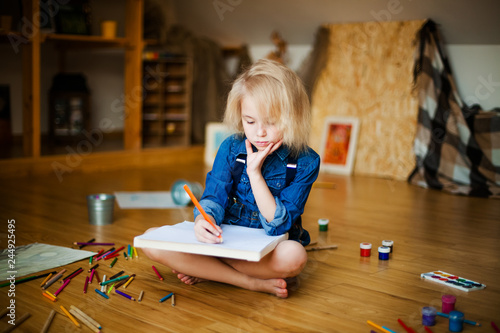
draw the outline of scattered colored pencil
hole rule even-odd
[[[100,266],[98,265],[100,264],[95,264],[95,265],[88,269],[88,273],[90,273],[90,272]]]
[[[43,296],[47,298],[53,302],[57,301],[56,300],[56,298],[51,296],[51,295],[48,294],[44,292],[45,293],[42,293]]]
[[[61,287],[57,289],[57,290],[54,294],[56,297],[71,281],[71,279],[69,279],[65,281]]]
[[[44,274],[31,276],[19,279],[14,282],[15,285],[26,282],[36,279],[45,277],[49,275],[50,274],[54,274],[56,273],[54,270],[53,272],[47,273]],[[11,285],[11,282],[7,281],[9,282],[2,283],[0,286],[0,288],[3,287]]]
[[[109,288],[107,292],[107,294],[110,294],[111,291],[115,285],[115,283],[113,283]]]
[[[173,294],[171,299],[172,301],[171,300],[171,305],[174,306],[176,305],[175,300],[175,294]]]
[[[56,296],[49,291],[47,290],[45,291],[44,292],[44,293],[49,295],[54,298],[56,298]]]
[[[56,311],[53,309],[52,309],[41,331],[41,333],[46,333],[48,330],[55,315]]]
[[[43,286],[51,277],[53,273],[49,273],[49,275],[47,275],[47,276],[43,281],[40,286],[40,287],[44,287]]]
[[[127,287],[132,281],[133,279],[134,281],[135,275],[136,274],[132,274],[125,284],[124,284],[123,288],[127,288]]]
[[[406,325],[402,320],[398,318],[398,323],[409,333],[415,333],[415,331],[411,328]]]
[[[112,246],[116,244],[114,243],[103,243],[87,242],[74,242],[74,245],[82,245],[86,246],[91,245],[108,246]]]
[[[109,266],[111,268],[114,266],[118,259],[119,258],[115,257],[112,262]]]
[[[101,291],[104,292],[105,290],[105,285],[102,285],[102,283],[98,283],[101,285]],[[105,282],[107,277],[106,277],[105,273],[102,280],[102,282]]]
[[[122,270],[109,278],[111,279],[109,280],[112,280],[120,276],[124,273],[124,270]]]
[[[92,284],[93,280],[93,278],[95,270],[93,268],[92,271],[91,271],[88,283],[91,284]]]
[[[154,265],[152,267],[159,279],[163,281],[163,278],[157,270]]]
[[[426,332],[431,333],[433,333],[431,329],[426,326],[424,326],[424,327],[426,331]]]
[[[126,276],[122,276],[114,279],[110,279],[106,281],[101,282],[100,285],[103,286],[108,284],[117,282],[128,278],[130,276],[128,275],[124,275]]]
[[[99,328],[92,324],[87,318],[83,316],[77,311],[73,309],[69,309],[70,313],[80,320],[80,321],[88,327],[93,331],[97,333],[101,332],[100,331]]]
[[[492,321],[491,324],[492,328],[496,331],[494,332],[500,333],[500,330],[496,324]]]
[[[126,260],[128,260],[128,257],[125,251],[124,250],[123,254]]]
[[[397,332],[385,326],[382,326],[382,328],[392,333],[397,333]]]
[[[141,302],[144,294],[144,290],[141,290],[138,300],[138,302]]]
[[[103,297],[107,299],[109,299],[109,296],[108,296],[103,292],[98,289],[95,289],[96,294],[97,293]]]
[[[45,290],[46,289],[49,287],[61,277],[66,271],[66,269],[62,269],[60,272],[55,275],[48,281],[47,282],[47,283],[41,288]]]
[[[60,307],[66,315],[75,325],[75,326],[80,327],[81,327],[79,323],[76,320],[64,307],[64,306],[61,305]]]
[[[378,330],[382,331],[386,333],[392,333],[382,327],[369,320],[367,320],[367,323],[373,327],[378,329]]]
[[[81,245],[79,245],[79,249],[80,249],[86,246],[85,244],[87,244],[95,242],[95,238],[92,238],[92,239],[88,241]],[[78,245],[77,242],[72,243],[75,245]]]
[[[136,299],[131,296],[125,293],[115,289],[115,292],[122,296],[127,298],[133,301],[136,301],[134,300]]]
[[[84,283],[83,293],[87,293],[87,289],[89,282],[89,277],[87,276]]]
[[[96,327],[100,329],[103,327],[98,323],[98,322],[81,310],[73,305],[72,306],[71,304],[70,309],[72,309],[79,313],[84,317]]]
[[[64,282],[69,279],[71,279],[82,272],[84,270],[81,267],[79,268],[70,274],[68,276],[63,278],[63,282]]]
[[[173,293],[169,293],[169,294],[159,300],[160,304],[161,303],[173,296]]]

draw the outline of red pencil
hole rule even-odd
[[[415,331],[411,328],[406,325],[405,324],[401,319],[398,319],[398,323],[402,325],[405,330],[409,333],[415,333]]]
[[[163,280],[163,278],[157,270],[154,265],[152,267],[156,274],[160,280]]]
[[[424,326],[425,330],[429,333],[433,333],[431,329],[430,329],[426,326]]]
[[[87,275],[85,280],[83,292],[86,293],[87,291],[87,287],[89,282],[89,278]]]
[[[500,333],[500,330],[494,322],[492,320],[491,325],[496,332],[499,333]]]

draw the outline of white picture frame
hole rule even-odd
[[[329,116],[325,118],[325,122],[322,137],[320,150],[321,162],[321,169],[327,172],[345,175],[351,175],[352,173],[355,159],[360,122],[358,118],[354,117]]]
[[[220,145],[226,138],[232,134],[228,128],[223,123],[215,122],[210,122],[206,124],[205,135],[205,142],[204,161],[207,166],[212,166],[216,155]]]

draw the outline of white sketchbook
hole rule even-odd
[[[209,244],[197,241],[194,232],[194,222],[185,221],[174,225],[164,226],[146,234],[134,237],[134,246],[140,248],[151,248],[174,251],[238,259],[253,261],[258,261],[271,251],[282,241],[288,239],[288,234],[276,236],[268,236],[263,229],[250,228],[239,226],[222,224],[222,230],[223,242],[218,244]]]

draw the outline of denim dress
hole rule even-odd
[[[283,145],[265,159],[261,171],[264,178],[275,200],[277,208],[273,220],[269,222],[260,213],[253,194],[245,166],[240,178],[236,180],[237,184],[233,184],[232,170],[234,170],[237,156],[242,153],[246,154],[245,137],[239,133],[227,138],[221,145],[218,151],[211,171],[207,174],[205,188],[200,203],[204,210],[210,215],[214,217],[217,224],[232,224],[255,228],[263,228],[268,235],[279,235],[289,232],[290,239],[298,238],[298,233],[290,231],[295,222],[299,221],[302,214],[313,183],[319,174],[320,164],[320,156],[310,148],[297,157],[297,170],[294,178],[287,187],[286,181],[287,158],[290,151]],[[199,215],[199,211],[195,207],[194,212],[195,219]],[[301,244],[309,243],[309,234]]]

